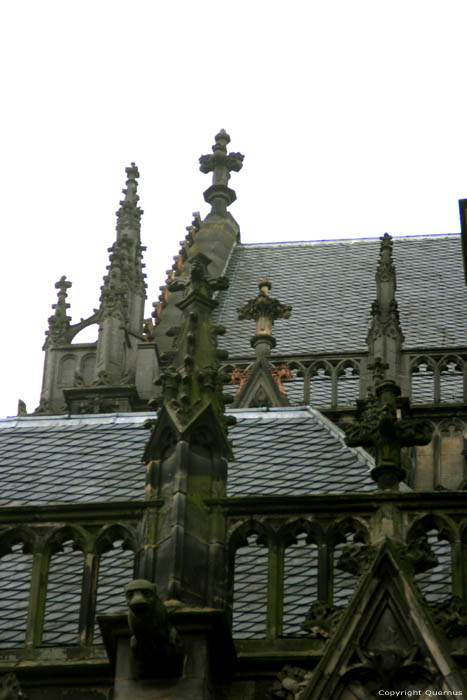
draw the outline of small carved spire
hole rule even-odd
[[[390,279],[394,279],[394,288],[396,284],[395,275],[395,267],[393,263],[392,252],[392,238],[387,232],[380,239],[381,242],[380,247],[380,253],[375,277],[377,281],[385,281]]]
[[[213,178],[211,187],[206,190],[204,194],[205,200],[212,205],[212,214],[220,216],[227,216],[226,208],[235,201],[236,195],[234,191],[228,187],[228,183],[231,171],[238,171],[242,168],[244,156],[239,153],[227,153],[227,145],[230,141],[230,137],[223,128],[215,137],[215,145],[212,147],[213,155],[202,155],[199,160],[201,172],[206,173],[213,172]]]
[[[347,445],[352,446],[374,447],[375,453],[375,467],[371,473],[372,478],[376,481],[380,489],[395,489],[405,476],[401,463],[401,448],[411,446],[428,444],[432,437],[432,429],[429,423],[423,420],[416,420],[410,417],[408,400],[399,398],[401,393],[398,385],[393,380],[386,380],[379,383],[376,388],[376,396],[358,402],[359,413],[356,422],[348,424],[341,424],[347,435]]]
[[[140,225],[140,220],[143,212],[138,205],[139,198],[137,191],[139,172],[137,167],[133,161],[130,166],[126,168],[127,179],[126,184],[126,188],[122,190],[125,197],[120,203],[120,209],[116,212],[117,220],[117,228],[118,238],[122,235],[127,235],[131,232],[136,233],[139,239]]]
[[[371,312],[372,318],[367,340],[369,351],[369,363],[374,364],[378,360],[382,363],[376,374],[384,364],[389,377],[394,380],[398,378],[401,351],[404,338],[400,324],[398,306],[395,296],[396,288],[396,272],[392,256],[392,250],[393,244],[391,236],[386,233],[381,239],[379,256],[375,276],[377,292],[376,299],[372,305]],[[374,380],[378,381],[379,375]]]
[[[137,309],[138,319],[134,321],[134,332],[141,333],[142,322],[139,318],[139,312],[140,302],[135,302],[131,297],[135,295],[144,300],[146,296],[145,274],[143,272],[142,254],[145,249],[140,242],[140,220],[143,212],[138,205],[139,197],[137,193],[137,179],[139,175],[138,169],[133,162],[126,170],[127,175],[126,188],[122,190],[125,197],[120,203],[120,209],[116,212],[117,220],[117,240],[109,250],[110,263],[108,267],[108,273],[104,278],[104,283],[101,289],[101,312],[103,317],[115,316],[125,323],[132,322],[132,316]]]
[[[70,325],[71,317],[67,316],[67,309],[70,308],[70,304],[66,302],[68,290],[73,284],[66,280],[66,276],[62,276],[55,286],[58,291],[57,296],[57,303],[51,306],[55,311],[53,315],[49,317],[48,322],[49,328],[46,332],[46,340],[45,347],[49,347],[61,344],[66,344],[70,342]]]
[[[242,307],[237,310],[239,320],[251,319],[256,321],[256,334],[251,340],[251,344],[256,350],[257,354],[264,354],[265,347],[271,348],[275,347],[275,339],[272,335],[272,329],[274,321],[278,319],[288,319],[292,311],[292,307],[281,303],[278,299],[269,296],[269,292],[272,287],[271,283],[267,278],[263,278],[258,282],[259,292],[258,296],[250,300]]]

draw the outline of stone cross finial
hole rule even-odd
[[[71,282],[67,281],[66,276],[62,276],[59,281],[55,283],[55,288],[59,290],[57,297],[58,297],[57,304],[53,304],[52,307],[57,310],[56,313],[65,310],[71,306],[66,302],[67,294],[67,290],[72,286]]]
[[[231,171],[238,171],[242,168],[244,156],[239,153],[227,153],[227,145],[230,141],[230,137],[223,128],[216,136],[212,155],[204,155],[199,158],[201,172],[206,173],[213,172],[213,178],[212,184],[204,193],[205,200],[212,205],[212,210],[211,215],[223,217],[227,216],[226,208],[235,201],[236,195],[234,191],[228,187],[228,183]]]
[[[429,444],[432,436],[432,429],[427,421],[401,417],[400,389],[394,381],[387,380],[379,383],[376,388],[376,396],[369,400],[360,402],[360,415],[356,422],[345,427],[347,437],[346,442],[350,446],[374,447],[376,467],[371,472],[372,478],[376,481],[380,489],[394,489],[405,476],[405,472],[401,465],[401,447]]]
[[[206,173],[213,172],[213,185],[222,185],[227,186],[230,178],[230,171],[238,171],[242,168],[244,156],[239,153],[233,153],[227,154],[227,145],[231,139],[223,128],[216,136],[214,146],[212,147],[213,155],[204,155],[199,158],[201,172]]]

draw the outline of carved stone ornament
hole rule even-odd
[[[388,489],[395,488],[405,475],[401,462],[401,447],[428,444],[432,437],[432,429],[428,422],[423,420],[416,420],[409,417],[399,418],[400,406],[405,407],[405,403],[399,401],[400,390],[397,384],[389,379],[378,384],[376,388],[376,397],[372,397],[368,400],[359,402],[359,414],[356,422],[342,424],[347,436],[347,445],[354,446],[374,447],[376,467],[372,470],[371,475],[381,489]]]
[[[343,615],[344,608],[339,608],[322,601],[318,601],[309,608],[306,618],[302,626],[303,630],[311,633],[314,638],[328,639],[333,634]]]
[[[268,694],[269,700],[299,700],[303,692],[312,676],[312,672],[303,668],[285,665],[279,674]]]
[[[358,542],[356,543],[348,543],[344,548],[337,562],[337,568],[350,574],[356,576],[361,576],[368,568],[375,555],[375,548],[370,545]]]
[[[49,327],[46,336],[45,348],[70,343],[70,325],[71,317],[67,316],[66,310],[71,306],[66,302],[67,294],[67,290],[72,286],[71,282],[67,281],[65,276],[62,276],[60,280],[54,286],[58,290],[57,297],[57,303],[51,306],[55,311],[53,315],[49,317],[48,322]]]
[[[227,154],[227,146],[230,142],[230,137],[223,128],[215,137],[215,143],[212,148],[213,153],[209,155],[204,155],[199,158],[200,167],[200,171],[206,174],[213,171],[213,185],[227,185],[230,178],[230,171],[240,171],[243,166],[244,155],[237,153],[231,153]]]
[[[384,281],[395,275],[395,269],[392,256],[392,245],[393,247],[392,237],[386,232],[383,237],[379,238],[381,242],[380,247],[380,254],[376,274],[376,281]]]
[[[385,380],[386,376],[386,372],[389,368],[389,364],[382,361],[381,357],[376,357],[373,362],[368,364],[368,370],[370,370],[372,375],[373,383],[375,385]]]
[[[446,636],[451,639],[461,636],[467,636],[467,608],[458,596],[454,596],[446,600],[430,605],[429,608],[436,625],[442,628]]]
[[[212,311],[217,304],[212,297],[215,290],[227,288],[228,282],[225,278],[211,278],[208,273],[209,258],[200,252],[189,258],[189,277],[182,279],[177,278],[171,287],[171,291],[184,290],[183,298],[177,305],[182,312],[181,325],[174,330],[174,343],[172,351],[161,358],[165,366],[159,378],[155,383],[161,387],[160,415],[166,410],[170,416],[170,420],[175,423],[180,434],[189,429],[202,413],[209,409],[211,413],[211,420],[217,427],[212,434],[216,434],[216,446],[230,455],[231,449],[227,439],[227,426],[233,418],[225,415],[224,404],[232,401],[231,395],[223,395],[223,384],[230,378],[219,370],[221,360],[225,360],[227,355],[225,351],[217,349],[217,336],[222,329],[215,326],[212,319]],[[154,445],[157,443],[157,429],[154,435]]]
[[[168,610],[157,594],[155,584],[143,579],[135,579],[125,587],[125,594],[128,607],[128,621],[131,633],[130,645],[138,667],[138,675],[148,678],[169,677],[176,677],[181,674],[183,659],[183,651],[181,642],[176,629],[171,623]]]
[[[248,301],[244,306],[237,309],[238,316],[239,320],[252,319],[256,321],[256,335],[270,335],[272,331],[272,326],[275,320],[280,319],[286,319],[290,317],[292,310],[292,306],[283,304],[277,299],[269,296],[269,290],[273,287],[267,278],[263,278],[258,284],[259,290],[258,296]]]
[[[381,239],[379,258],[375,276],[377,296],[371,307],[372,322],[367,337],[371,357],[375,349],[375,343],[383,337],[391,341],[392,346],[400,349],[404,339],[400,324],[398,305],[395,297],[396,287],[396,273],[392,258],[392,238],[386,233]],[[376,352],[383,353],[385,360],[387,350],[384,346],[384,342],[380,341],[379,348]]]
[[[215,137],[215,143],[212,149],[212,155],[204,155],[199,158],[201,172],[206,173],[213,172],[212,184],[204,193],[204,197],[207,202],[212,205],[212,210],[209,216],[214,215],[223,217],[227,216],[227,207],[235,201],[236,195],[234,191],[228,187],[231,171],[238,171],[242,168],[244,156],[239,153],[227,153],[227,146],[230,141],[230,137],[223,128]]]
[[[233,370],[231,377],[230,383],[235,385],[236,384],[238,385],[238,389],[235,395],[236,397],[240,393],[247,380],[251,373],[251,371],[247,369],[242,369],[236,366]]]
[[[0,700],[26,700],[26,695],[22,691],[19,683],[15,674],[13,673],[9,673],[0,677]]]
[[[439,562],[429,544],[427,536],[428,535],[424,534],[406,544],[402,543],[394,543],[402,560],[406,562],[414,574],[422,573],[437,566]]]
[[[108,273],[104,278],[104,282],[101,288],[100,310],[102,318],[115,317],[126,324],[129,320],[131,295],[136,295],[145,298],[146,294],[145,274],[143,273],[142,254],[145,249],[140,243],[140,219],[143,212],[138,206],[137,181],[139,173],[137,168],[133,162],[130,167],[126,168],[127,178],[126,187],[123,191],[125,197],[120,203],[120,208],[117,212],[117,239],[110,249]]]

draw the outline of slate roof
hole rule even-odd
[[[380,243],[379,239],[354,240],[324,241],[254,245],[238,244],[232,254],[225,272],[230,282],[229,290],[218,294],[219,306],[215,313],[216,322],[226,327],[228,333],[219,340],[220,346],[228,350],[231,357],[251,356],[250,338],[254,335],[254,321],[237,321],[236,309],[258,294],[258,280],[266,275],[273,284],[271,295],[293,306],[291,319],[275,321],[274,334],[278,342],[274,355],[367,351],[366,336],[369,329],[371,304],[376,294],[374,278]],[[406,349],[417,347],[447,347],[467,345],[467,288],[464,282],[460,235],[453,234],[438,236],[416,236],[394,239],[393,254],[397,276],[397,296]]]
[[[374,463],[365,452],[348,448],[344,442],[341,431],[318,411],[309,407],[294,407],[290,408],[255,409],[240,409],[234,412],[238,422],[229,433],[233,441],[234,461],[229,465],[228,496],[273,495],[299,495],[329,492],[336,493],[377,490],[375,484],[368,474]]]
[[[145,470],[141,458],[148,433],[143,428],[144,421],[155,416],[151,413],[75,416],[14,418],[0,421],[0,477],[1,481],[0,506],[39,505],[50,503],[85,503],[142,499],[144,494]],[[308,407],[279,409],[238,409],[233,411],[239,421],[230,431],[235,457],[229,468],[228,495],[287,495],[333,491],[369,490],[376,488],[367,473],[371,467],[368,457],[345,446],[338,430],[317,411]]]
[[[144,470],[141,457],[148,434],[142,425],[152,413],[45,417],[19,417],[0,421],[0,477],[2,486],[0,506],[98,502],[143,498]],[[371,460],[366,453],[345,447],[340,431],[317,411],[308,407],[273,409],[233,409],[238,422],[231,430],[235,460],[229,465],[228,496],[264,495],[302,495],[308,493],[362,491],[375,490],[375,485],[369,476]],[[71,643],[76,639],[83,555],[65,544],[64,551],[51,559],[43,640],[44,645]],[[0,559],[0,608],[2,615],[0,649],[21,644],[24,639],[31,568],[31,555],[23,553],[17,544],[12,553]],[[258,591],[266,591],[264,572],[257,582],[258,592],[253,585],[261,568],[261,560],[250,550],[245,561],[238,560],[235,620],[239,620],[238,609],[244,610],[236,634],[240,636],[261,636],[266,611]],[[104,555],[101,562],[97,598],[97,611],[101,613],[123,605],[121,590],[131,576],[132,562],[131,552],[118,549]],[[307,603],[301,587],[314,575],[303,552],[293,574],[299,583],[290,587],[291,604],[286,623],[292,631],[297,627],[297,617]]]
[[[29,417],[0,420],[0,476],[2,487],[0,494],[0,505],[8,506],[54,503],[87,503],[106,501],[141,499],[144,494],[144,466],[141,462],[143,447],[148,435],[141,425],[149,414],[115,414],[72,417]]]

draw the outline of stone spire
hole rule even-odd
[[[286,364],[279,367],[273,366],[269,360],[271,350],[276,346],[276,341],[272,334],[273,322],[278,319],[289,319],[293,307],[281,303],[278,299],[269,296],[269,292],[272,287],[271,282],[266,278],[262,278],[258,284],[259,294],[237,310],[239,320],[256,320],[255,334],[250,341],[256,353],[256,360],[249,370],[236,370],[232,379],[240,380],[240,388],[235,397],[233,406],[238,407],[282,406],[289,405],[285,390],[282,385],[282,380],[292,379],[291,374]]]
[[[120,203],[120,208],[117,212],[117,240],[109,250],[110,261],[101,291],[99,315],[99,336],[97,350],[96,375],[104,383],[115,385],[134,381],[135,361],[135,340],[141,338],[144,320],[144,304],[146,296],[145,276],[143,272],[142,253],[145,249],[141,244],[140,235],[140,219],[143,212],[138,205],[137,182],[139,175],[137,168],[133,162],[130,167],[126,168],[127,178],[126,187],[123,191],[125,197]]]
[[[220,520],[216,520],[207,500],[226,496],[227,459],[232,455],[227,436],[227,419],[224,415],[224,405],[230,397],[223,397],[222,389],[225,378],[219,372],[219,360],[226,358],[227,353],[216,350],[216,336],[225,330],[213,325],[211,313],[216,304],[212,297],[215,290],[227,288],[226,278],[212,278],[208,273],[209,258],[198,252],[188,258],[189,276],[173,281],[172,292],[181,292],[182,298],[178,305],[181,312],[181,325],[172,329],[173,349],[166,358],[166,368],[157,382],[161,387],[161,395],[154,403],[160,407],[144,456],[147,467],[146,498],[163,498],[158,539],[146,550],[139,575],[155,582],[160,596],[164,599],[175,599],[184,603],[224,608],[226,603],[225,579],[222,575],[225,552],[222,542],[224,531]]]
[[[223,128],[215,137],[215,145],[212,147],[213,155],[202,155],[199,160],[201,172],[206,173],[212,172],[213,176],[212,185],[204,193],[205,199],[212,207],[211,215],[226,216],[226,208],[235,201],[236,195],[234,191],[227,186],[230,178],[230,171],[238,171],[242,168],[244,156],[239,153],[227,153],[227,145],[231,139]]]
[[[143,212],[138,205],[137,182],[139,175],[137,168],[133,162],[126,170],[127,176],[126,187],[123,191],[124,197],[117,212],[116,241],[109,250],[110,259],[101,289],[100,306],[90,318],[76,325],[76,331],[91,323],[98,323],[99,328],[93,377],[84,377],[79,371],[75,372],[73,385],[62,389],[69,409],[72,413],[98,413],[135,410],[139,400],[135,386],[138,343],[143,340],[144,306],[146,295],[145,276],[143,272],[142,254],[145,249],[141,244],[140,233],[140,220]]]
[[[127,326],[130,331],[140,335],[143,322],[144,303],[146,296],[145,274],[143,272],[142,253],[146,248],[141,246],[140,233],[140,220],[143,212],[138,205],[139,197],[137,193],[137,178],[139,173],[137,168],[133,162],[126,170],[127,176],[126,189],[123,190],[124,198],[120,203],[120,209],[116,212],[117,220],[117,240],[109,250],[110,256],[110,263],[107,267],[108,273],[104,278],[104,283],[101,289],[100,309],[102,317],[117,317]]]
[[[404,338],[400,325],[398,307],[395,297],[396,287],[396,273],[392,255],[392,238],[386,233],[381,239],[380,252],[375,276],[377,291],[376,299],[373,303],[371,311],[372,317],[371,325],[368,333],[367,340],[369,351],[369,364],[374,364],[377,357],[385,366],[386,375],[389,379],[397,380],[399,375],[401,351]]]

